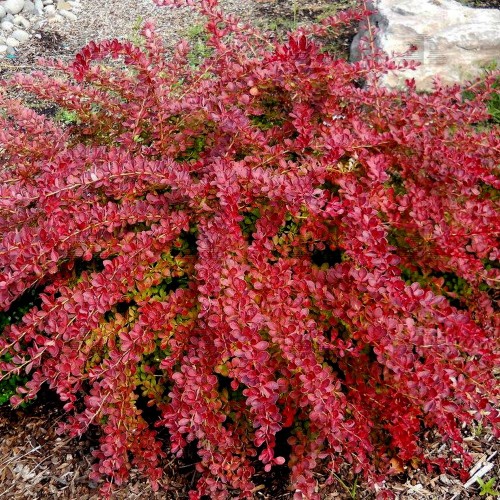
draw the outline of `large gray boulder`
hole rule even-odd
[[[369,19],[378,31],[375,40],[376,45],[389,55],[406,52],[411,45],[417,48],[407,59],[418,61],[421,65],[415,70],[407,70],[388,75],[383,78],[383,84],[391,88],[402,86],[406,78],[415,78],[417,89],[428,90],[432,88],[432,81],[435,76],[439,76],[443,84],[451,84],[464,81],[479,75],[484,67],[494,62],[500,63],[500,9],[477,9],[464,6],[453,0],[371,0],[371,9],[378,11]],[[361,57],[360,48],[360,40],[367,35],[367,24],[363,23],[351,46],[351,60],[356,61]]]

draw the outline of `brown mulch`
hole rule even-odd
[[[14,410],[7,405],[0,408],[0,499],[26,500],[31,499],[99,500],[98,485],[87,478],[94,460],[90,452],[98,447],[98,432],[92,427],[82,439],[56,435],[57,424],[65,417],[61,404],[55,395],[46,390],[41,393],[33,404],[23,410]],[[401,469],[401,473],[387,482],[386,487],[394,492],[399,499],[445,500],[472,499],[493,500],[493,496],[480,496],[477,484],[466,487],[458,479],[445,474],[429,474],[417,469],[406,467]],[[163,464],[165,473],[162,483],[165,489],[157,493],[153,492],[147,481],[132,469],[129,483],[118,489],[114,498],[118,500],[147,499],[175,500],[188,498],[188,492],[196,483],[198,476],[195,470],[196,454],[189,449],[187,455],[181,460],[165,459]],[[496,478],[500,472],[499,445],[488,432],[481,432],[477,430],[465,440],[474,457],[475,471],[490,463],[493,467],[483,479]],[[291,500],[293,494],[287,490],[287,479],[286,468],[280,466],[271,474],[257,473],[254,479],[256,486],[255,499]],[[342,483],[321,488],[321,496],[324,500],[373,499],[376,495],[357,483],[347,468],[341,476]],[[446,448],[436,436],[429,435],[427,453],[446,452]],[[325,481],[327,475],[317,474],[320,484]]]
[[[13,410],[7,406],[0,408],[0,498],[7,498],[15,500],[40,499],[97,500],[99,485],[89,479],[88,475],[94,460],[91,453],[98,445],[98,436],[93,428],[84,437],[71,439],[65,436],[59,436],[56,432],[58,424],[64,416],[61,403],[49,391],[44,391],[38,397],[35,403],[24,409]],[[146,479],[139,477],[137,471],[132,471],[130,482],[118,490],[115,499],[175,499],[186,498],[189,487],[188,476],[174,472],[165,463],[166,477],[164,483],[169,485],[169,493],[156,494],[152,491]]]
[[[177,9],[156,6],[152,0],[82,0],[82,11],[78,14],[78,21],[57,23],[47,21],[38,28],[29,42],[20,46],[14,58],[0,60],[0,80],[15,71],[29,72],[38,68],[37,63],[38,58],[53,58],[69,60],[84,46],[91,41],[110,39],[122,39],[136,40],[140,26],[146,20],[152,20],[167,46],[172,46],[181,38],[189,38],[191,29],[203,20],[191,10],[186,8]],[[270,30],[280,37],[295,26],[310,22],[355,4],[355,0],[220,0],[220,4],[227,13],[236,15],[245,22],[250,22],[266,30]],[[355,33],[355,26],[342,34],[342,39],[337,46],[339,55],[347,56],[350,43]]]
[[[479,8],[491,8],[500,9],[500,0],[458,0],[458,2],[470,7]]]

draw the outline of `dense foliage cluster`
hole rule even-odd
[[[156,0],[177,7],[195,4],[206,19],[207,58],[190,65],[188,42],[180,42],[170,54],[149,24],[144,25],[142,45],[116,40],[88,44],[71,63],[51,63],[62,77],[16,75],[7,85],[56,104],[72,119],[60,124],[0,94],[0,306],[6,315],[33,296],[28,312],[4,328],[0,341],[1,370],[30,377],[11,402],[33,399],[44,383],[57,392],[69,413],[62,430],[76,437],[97,424],[103,431],[92,478],[104,478],[103,495],[127,479],[131,467],[139,468],[158,486],[164,453],[181,456],[189,443],[196,443],[200,478],[191,498],[225,498],[231,491],[251,497],[255,467],[288,464],[295,498],[318,498],[315,470],[339,471],[345,464],[373,485],[391,471],[395,461],[452,469],[454,464],[422,447],[424,431],[434,429],[468,465],[462,444],[463,425],[476,421],[498,430],[499,319],[495,303],[499,279],[499,135],[486,110],[495,75],[469,85],[467,100],[459,86],[418,94],[410,81],[404,91],[389,91],[377,85],[379,75],[396,66],[378,53],[352,65],[323,51],[320,40],[344,20],[360,19],[365,12],[325,19],[322,24],[292,33],[286,43],[270,43],[261,33],[221,13],[215,0]],[[158,437],[158,428],[168,430],[168,442]]]

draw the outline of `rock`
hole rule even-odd
[[[0,27],[3,31],[8,32],[12,31],[14,29],[14,25],[12,22],[5,20],[0,24]]]
[[[500,62],[500,9],[476,9],[464,6],[453,0],[369,0],[369,7],[378,11],[371,17],[371,21],[378,29],[375,40],[376,45],[389,55],[407,52],[411,45],[417,48],[406,59],[417,61],[421,65],[415,70],[407,70],[385,75],[382,79],[383,84],[391,88],[403,86],[406,78],[414,78],[418,90],[431,90],[434,76],[438,76],[443,84],[451,84],[465,81],[479,75],[483,67],[495,61]],[[351,61],[359,60],[361,56],[360,39],[366,36],[367,28],[365,22],[351,44]]]
[[[58,0],[57,3],[57,9],[60,10],[67,10],[71,9],[71,5],[65,0]]]
[[[48,22],[51,24],[64,22],[64,18],[57,13],[52,15],[48,18]]]
[[[7,12],[13,14],[17,14],[23,10],[24,6],[24,0],[6,0],[3,6]]]
[[[0,19],[4,17],[6,15],[6,11],[4,7],[0,5]]]
[[[9,47],[13,47],[14,48],[19,46],[21,42],[12,36],[7,38],[6,43]]]
[[[13,23],[16,25],[24,28],[28,30],[31,25],[31,23],[25,18],[21,15],[16,15],[14,18]]]
[[[52,4],[53,4],[53,0],[43,0],[43,5],[46,6]]]
[[[34,3],[30,0],[25,0],[24,2],[24,6],[22,12],[22,13],[26,14],[30,14],[34,13],[34,8],[35,10]]]
[[[17,39],[20,43],[27,41],[30,37],[29,33],[23,30],[19,30],[19,29],[12,32],[11,37]]]
[[[0,54],[5,54],[7,52],[8,48],[8,46],[3,44],[0,44]]]
[[[43,4],[42,0],[35,0],[34,3],[34,14],[38,16],[44,15],[43,14]]]
[[[73,13],[69,11],[65,10],[59,10],[58,13],[62,16],[70,20],[75,21],[77,20],[77,16]]]
[[[45,13],[49,16],[53,16],[56,12],[56,7],[53,5],[47,5],[44,10],[45,10]]]

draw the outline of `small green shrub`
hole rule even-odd
[[[4,378],[0,379],[0,406],[5,404],[9,402],[10,398],[14,396],[17,392],[17,388],[25,385],[28,380],[28,378],[24,376],[14,375],[16,374],[11,374]],[[9,363],[12,359],[12,357],[8,355],[4,355],[4,356],[0,358],[0,362],[5,362]],[[0,376],[5,373],[0,372]]]
[[[500,497],[500,491],[495,490],[496,478],[490,478],[487,482],[480,478],[477,478],[477,482],[480,488],[480,493],[479,491],[480,496]]]
[[[8,312],[0,311],[0,338],[5,329],[12,324],[18,323],[27,312],[37,303],[36,296],[36,292],[31,291],[24,296],[22,300],[16,301]],[[26,374],[18,374],[14,372],[10,372],[0,371],[0,405],[6,404],[13,396],[17,394],[17,389],[24,386],[28,382],[29,378]],[[0,358],[0,364],[11,364],[13,357],[11,353],[5,353]],[[22,406],[26,406],[30,402],[25,402]]]
[[[492,89],[497,91],[492,93],[487,101],[487,107],[489,115],[488,122],[494,124],[500,124],[500,77],[498,77],[492,85]],[[486,77],[493,72],[497,70],[497,63],[493,63],[486,66],[484,76]],[[472,99],[476,95],[477,91],[475,90],[465,90],[462,94],[463,99]],[[482,126],[487,125],[487,123],[483,123]]]
[[[194,68],[199,67],[203,61],[211,55],[213,49],[206,44],[209,38],[209,34],[204,24],[193,24],[186,32],[186,36],[190,43],[192,49],[189,51],[188,58],[189,64]]]
[[[60,108],[56,113],[54,120],[58,121],[64,124],[69,125],[78,123],[78,116],[76,112],[72,111],[70,111]]]

